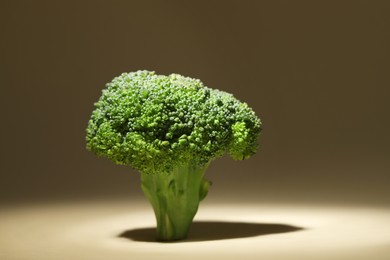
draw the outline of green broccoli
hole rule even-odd
[[[227,153],[235,160],[243,160],[253,155],[257,150],[261,123],[259,119],[248,105],[239,101],[231,94],[206,87],[200,80],[173,74],[166,76],[147,71],[138,71],[119,75],[108,83],[95,107],[88,124],[86,140],[88,149],[99,156],[105,156],[117,164],[129,166],[140,172],[142,190],[153,207],[157,222],[157,239],[161,241],[179,240],[187,237],[189,228],[198,209],[199,202],[205,198],[211,183],[204,178],[204,173],[211,161]]]

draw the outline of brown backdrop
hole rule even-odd
[[[97,198],[121,196],[142,196],[137,173],[124,167],[117,166],[86,151],[84,139],[87,121],[104,84],[120,73],[142,69],[154,70],[161,74],[177,73],[201,79],[206,85],[233,93],[253,107],[262,120],[264,128],[259,153],[247,162],[236,162],[223,158],[214,162],[206,175],[215,183],[209,197],[228,200],[289,201],[315,200],[349,203],[389,203],[390,160],[390,95],[389,86],[390,6],[388,1],[368,1],[196,1],[191,3],[182,1],[61,1],[4,1],[0,2],[1,58],[1,180],[0,199],[4,202],[32,199],[60,198],[75,199],[87,197]]]

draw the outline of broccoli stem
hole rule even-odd
[[[207,166],[200,167],[189,164],[176,166],[170,173],[154,174],[141,174],[141,184],[142,189],[152,206],[156,217],[157,225],[157,241],[169,241],[185,239],[187,237],[190,226],[195,215],[198,209],[199,202],[206,197],[210,184],[211,183],[203,178]]]

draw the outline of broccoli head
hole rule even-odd
[[[203,178],[204,172],[211,161],[227,153],[235,160],[241,160],[251,157],[257,150],[261,124],[259,119],[247,104],[239,101],[231,94],[206,87],[200,80],[173,74],[166,76],[147,71],[138,71],[119,75],[107,84],[95,106],[87,127],[87,148],[99,156],[107,157],[115,163],[129,166],[141,173],[141,188],[152,205],[157,219],[157,240],[178,240],[186,237],[191,223],[197,211],[199,203],[207,194],[210,182]]]

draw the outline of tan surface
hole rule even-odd
[[[250,259],[387,259],[390,254],[390,209],[382,208],[300,205],[214,205],[205,203],[200,210],[188,241],[179,243],[157,243],[152,241],[154,221],[151,210],[146,203],[136,203],[129,201],[87,201],[78,203],[45,204],[7,208],[0,213],[0,258],[9,260],[18,259],[40,260],[51,259],[208,259],[212,256],[218,259],[236,259],[243,257]]]

